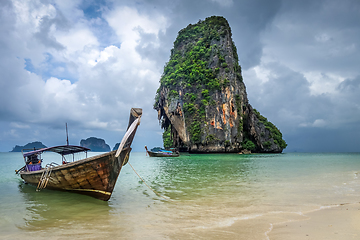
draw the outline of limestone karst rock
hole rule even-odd
[[[110,150],[110,148],[108,144],[106,144],[105,140],[100,138],[92,137],[90,137],[85,140],[83,138],[80,142],[80,146],[86,147],[91,149],[91,151],[96,152],[109,152]]]
[[[261,152],[276,153],[281,152],[287,146],[279,130],[249,104],[235,45],[233,41],[230,27],[226,19],[222,17],[212,16],[193,25],[189,25],[180,31],[174,43],[169,62],[165,65],[163,74],[160,80],[160,86],[156,94],[154,107],[157,111],[161,126],[164,130],[163,138],[165,147],[175,147],[193,152],[239,152],[245,149],[255,152]]]
[[[36,141],[34,142],[28,143],[24,146],[21,146],[17,145],[13,148],[11,152],[21,152],[21,150],[26,149],[35,149],[46,148],[46,147],[42,142]]]

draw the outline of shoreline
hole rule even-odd
[[[347,203],[331,206],[321,208],[317,210],[308,211],[303,213],[304,219],[294,220],[290,220],[286,222],[273,223],[270,230],[265,234],[268,239],[284,240],[289,239],[295,240],[302,239],[312,239],[316,240],[327,239],[359,239],[360,233],[360,202],[355,203]]]
[[[170,239],[241,239],[276,240],[301,240],[305,239],[314,240],[327,240],[360,239],[360,202],[355,203],[347,203],[327,206],[323,206],[317,209],[309,210],[302,212],[284,212],[280,211],[270,212],[262,214],[249,215],[237,218],[237,217],[219,221],[215,227],[214,223],[206,225],[183,228],[180,232],[178,231],[174,234],[169,233]]]

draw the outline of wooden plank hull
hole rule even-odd
[[[155,152],[147,151],[147,153],[148,153],[150,157],[178,157],[179,155],[179,153],[174,153],[170,154]]]
[[[101,200],[107,201],[111,196],[123,164],[127,162],[131,149],[129,148],[123,150],[123,151],[117,159],[115,156],[115,151],[73,162],[52,168],[52,169],[46,188],[56,190],[69,191],[91,196]],[[28,183],[37,186],[45,169],[31,172],[24,171],[20,173],[21,178],[25,180]]]
[[[128,129],[121,142],[118,150],[106,153],[61,165],[53,166],[50,168],[32,171],[24,167],[20,170],[16,172],[28,183],[39,187],[40,182],[45,182],[45,185],[40,184],[40,188],[45,188],[64,191],[69,191],[87,195],[106,201],[110,198],[113,191],[122,166],[128,162],[132,142],[139,124],[142,113],[142,109],[138,108],[132,108],[129,120]],[[62,146],[49,149],[57,149]],[[38,152],[42,150],[38,150],[33,152]],[[74,145],[70,147],[73,149]]]

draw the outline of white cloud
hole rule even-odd
[[[110,11],[103,17],[108,21],[109,25],[113,28],[121,40],[121,42],[128,42],[136,45],[136,43],[140,38],[139,32],[138,28],[140,28],[146,33],[151,33],[157,35],[161,31],[165,31],[168,25],[165,17],[159,13],[158,15],[153,16],[141,15],[136,9],[124,6],[126,7],[119,7],[112,11]]]
[[[19,123],[15,122],[11,122],[10,125],[11,127],[21,129],[28,129],[31,127],[27,124]]]
[[[310,123],[302,123],[298,125],[301,127],[311,127],[322,128],[327,126],[327,124],[325,120],[323,119],[316,119],[314,122]]]
[[[107,61],[109,58],[114,56],[116,51],[119,51],[119,47],[118,49],[117,47],[112,45],[107,47],[96,56],[95,55],[93,59],[90,58],[88,62],[90,65],[94,66],[99,63],[103,63]]]
[[[64,46],[66,47],[66,55],[70,56],[75,54],[79,54],[86,53],[90,52],[92,48],[97,48],[99,44],[96,37],[93,34],[88,27],[88,26],[81,24],[80,24],[73,27],[68,31],[64,32],[56,32],[54,35],[58,41],[59,42]]]
[[[18,21],[17,20],[18,27],[23,29],[24,31],[23,25],[25,24],[30,27],[25,29],[28,29],[26,30],[34,31],[38,30],[41,22],[43,18],[47,16],[47,17],[54,18],[56,15],[56,10],[54,6],[50,4],[44,4],[40,2],[42,1],[37,0],[29,2],[30,1],[13,0],[14,8]]]
[[[315,127],[322,127],[326,126],[326,121],[322,119],[316,119],[312,125]]]
[[[307,81],[311,84],[310,86],[311,94],[314,95],[319,95],[325,93],[335,93],[336,89],[341,82],[345,80],[345,78],[341,76],[333,74],[328,74],[317,72],[305,72],[303,73]]]
[[[170,50],[179,30],[208,16],[221,15],[228,19],[238,51],[250,103],[286,134],[301,126],[314,130],[358,125],[359,119],[358,69],[360,31],[357,23],[360,15],[347,0],[341,5],[331,0],[314,2],[282,1],[252,1],[246,4],[241,1],[206,0],[202,2],[182,1],[169,3],[162,1],[116,2],[101,2],[94,11],[96,16],[89,15],[82,0],[25,1],[13,0],[12,5],[0,0],[1,40],[0,69],[0,88],[5,90],[0,97],[1,137],[5,134],[15,141],[39,134],[49,140],[54,139],[52,129],[63,128],[64,121],[70,121],[73,128],[85,130],[90,134],[99,129],[98,133],[106,132],[109,137],[113,131],[123,131],[126,126],[130,107],[143,107],[144,115],[142,126],[156,136],[159,128],[153,108],[154,97],[165,62],[169,59]],[[72,135],[84,138],[80,130]]]

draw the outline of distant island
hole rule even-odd
[[[91,151],[96,152],[109,152],[110,150],[110,146],[107,144],[106,144],[105,140],[98,138],[94,137],[90,137],[85,140],[83,138],[80,142],[80,146],[86,147],[91,149]]]
[[[42,142],[36,141],[35,142],[29,143],[24,146],[22,146],[16,145],[11,152],[21,152],[21,150],[26,149],[32,149],[36,148],[34,149],[46,148],[46,147]]]
[[[113,149],[112,148],[113,151],[118,149],[120,144],[121,143],[116,143]]]
[[[110,146],[102,139],[94,137],[90,137],[85,140],[83,138],[80,142],[80,146],[86,147],[91,149],[91,151],[96,152],[109,152],[110,150]],[[24,146],[21,146],[17,145],[9,152],[21,152],[22,149],[37,149],[44,148],[48,147],[43,144],[43,143],[39,141],[35,141],[35,142],[28,143]],[[118,149],[115,145],[114,149]],[[117,146],[119,145],[118,143]]]

